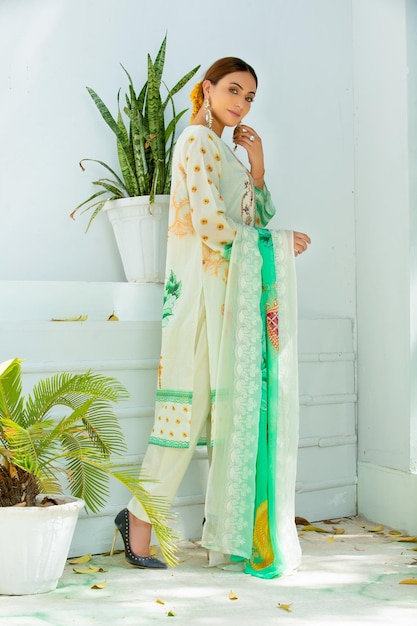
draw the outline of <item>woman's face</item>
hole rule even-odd
[[[248,113],[255,96],[256,90],[256,83],[254,78],[250,72],[242,71],[227,74],[214,85],[209,81],[204,81],[203,86],[205,95],[209,98],[211,111],[213,116],[222,126],[233,127],[237,125]]]

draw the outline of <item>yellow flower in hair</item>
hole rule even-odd
[[[190,94],[190,98],[193,104],[193,109],[190,121],[192,121],[195,117],[203,104],[203,97],[202,82],[198,82],[200,83],[196,83],[191,93]]]

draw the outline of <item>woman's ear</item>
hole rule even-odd
[[[202,86],[204,98],[210,97],[209,96],[209,95],[212,84],[210,80],[207,79],[202,82]]]

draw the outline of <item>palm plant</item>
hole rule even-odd
[[[147,481],[138,468],[127,464],[120,455],[127,450],[121,427],[111,405],[127,397],[128,393],[118,380],[90,372],[80,374],[60,373],[41,380],[35,384],[30,394],[22,395],[21,361],[16,358],[0,365],[0,506],[35,505],[35,498],[39,493],[58,494],[63,493],[62,478],[73,496],[84,499],[87,509],[96,512],[105,504],[109,494],[109,483],[111,478],[117,479],[139,500],[152,523],[164,557],[169,564],[175,564],[174,532],[166,525],[168,508],[162,500],[151,496],[142,484]],[[61,417],[57,415],[57,407],[66,413]]]
[[[121,172],[121,177],[107,163],[94,159],[82,159],[80,163],[81,169],[85,170],[84,161],[92,161],[98,163],[108,171],[113,178],[101,178],[92,183],[102,188],[76,207],[71,214],[72,219],[79,209],[83,208],[82,212],[94,210],[87,225],[87,230],[104,205],[106,201],[124,197],[145,196],[149,195],[151,204],[156,194],[168,194],[170,189],[172,156],[175,143],[177,125],[187,108],[176,114],[173,97],[195,74],[200,66],[195,67],[186,74],[170,90],[162,80],[166,50],[166,37],[165,35],[154,63],[148,53],[147,80],[137,95],[131,76],[122,65],[128,80],[128,91],[125,95],[126,105],[123,110],[127,118],[126,124],[120,108],[120,89],[117,96],[117,120],[113,117],[106,105],[93,89],[86,87],[103,119],[113,132],[116,138],[118,159]],[[171,107],[170,121],[166,124],[166,109]],[[167,92],[165,97],[160,93],[163,84]]]

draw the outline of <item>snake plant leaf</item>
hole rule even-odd
[[[102,161],[100,160],[88,158],[85,158],[80,161],[80,166],[83,170],[84,171],[85,169],[83,165],[82,165],[84,161],[88,161],[97,163],[104,167],[106,169],[116,178],[117,184],[120,188],[122,190],[127,194],[127,190],[122,180],[118,175],[112,168]]]
[[[123,151],[125,159],[124,163],[127,169],[129,178],[134,176],[134,171],[133,160],[128,140],[123,130],[111,114],[107,107],[95,91],[89,87],[86,88],[95,103],[103,119],[115,134],[117,141],[117,149]],[[124,176],[125,184],[127,182]],[[123,170],[122,173],[124,177]]]
[[[173,88],[169,90],[168,96],[164,103],[164,107],[165,109],[168,103],[168,99],[171,98],[183,88],[196,73],[199,70],[200,66],[197,66],[191,70],[183,77],[179,80]]]
[[[107,191],[112,194],[113,194],[113,198],[120,198],[125,197],[117,186],[115,186],[114,181],[107,182],[107,179],[100,179],[98,180],[93,182],[94,185],[99,185],[103,187],[105,191]]]

